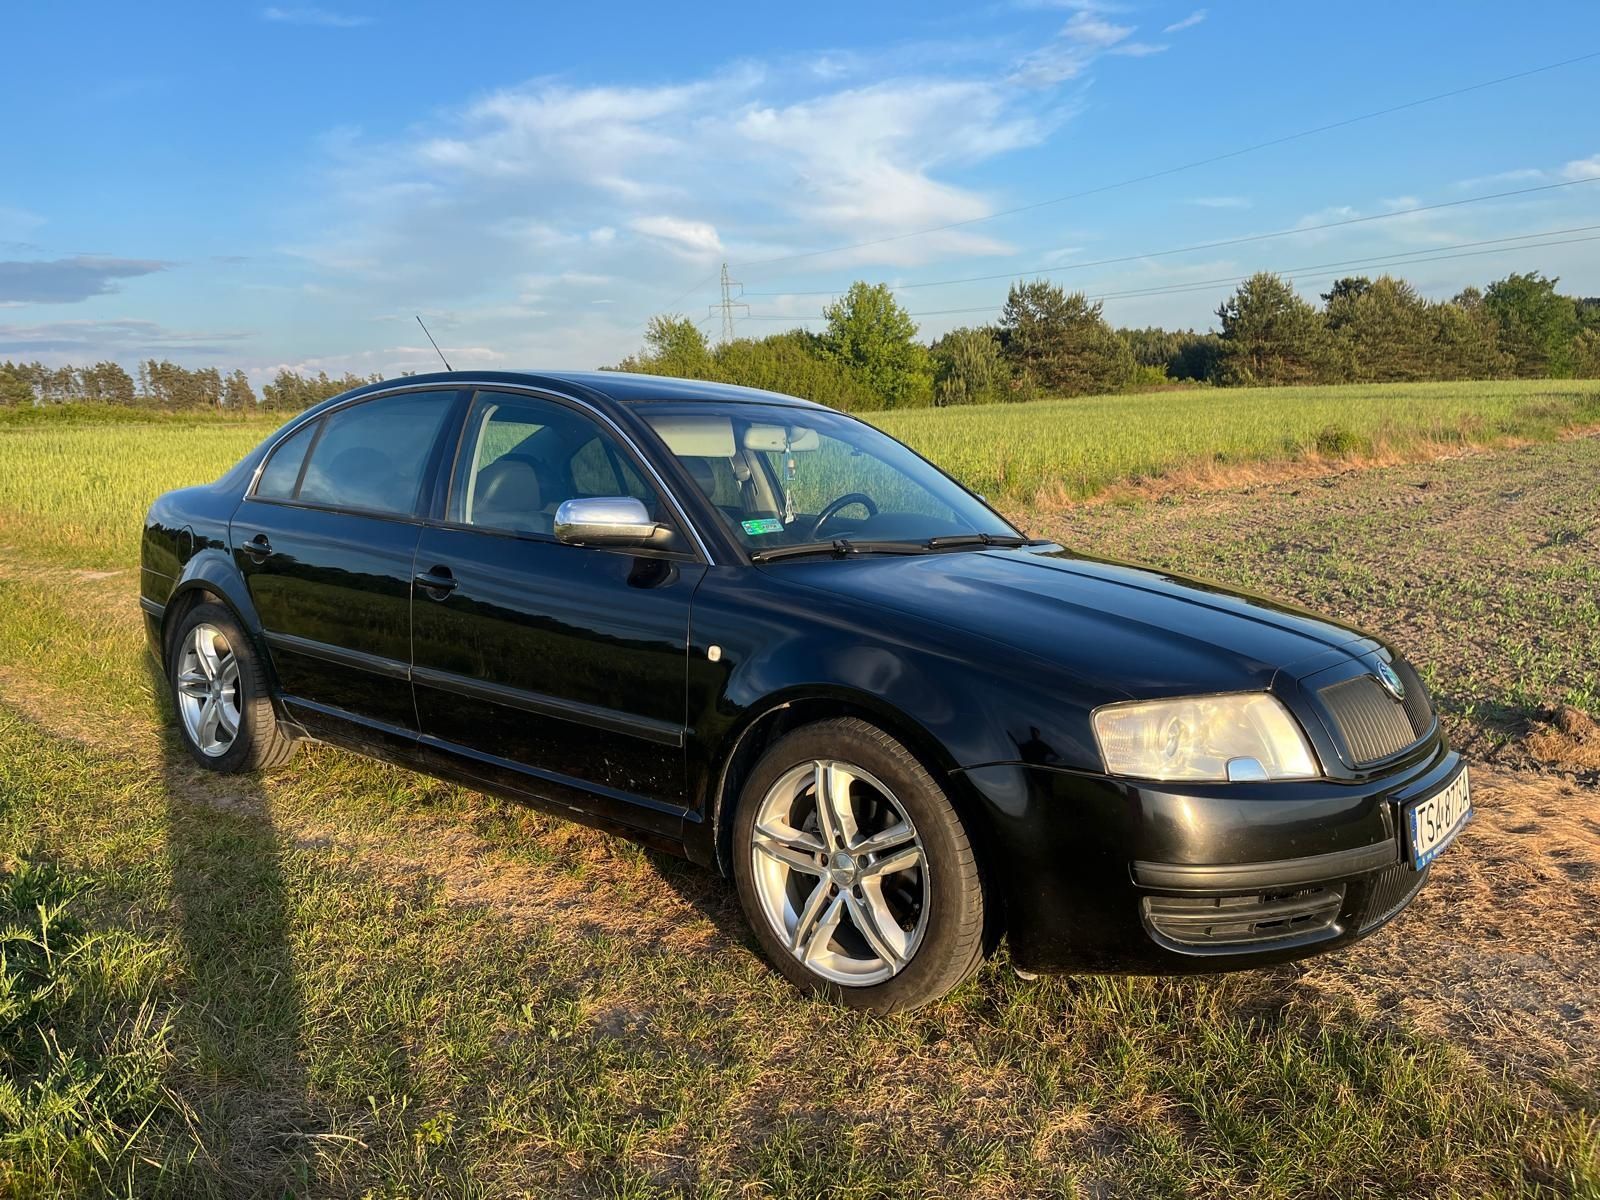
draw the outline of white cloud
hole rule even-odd
[[[1167,44],[1159,43],[1135,42],[1125,42],[1110,49],[1106,52],[1113,55],[1132,57],[1146,57],[1165,52],[1170,48]]]
[[[744,92],[749,81],[737,75],[686,85],[651,87],[598,87],[578,89],[547,82],[495,92],[466,109],[448,134],[426,139],[410,150],[419,167],[488,178],[582,181],[625,199],[647,196],[661,189],[647,169],[662,159],[685,149],[683,139],[694,116],[716,97],[730,101]]]
[[[1166,34],[1172,34],[1196,26],[1205,20],[1207,16],[1207,10],[1203,8],[1194,11],[1189,16],[1165,26],[1162,32]]]
[[[314,6],[286,7],[271,6],[261,10],[262,19],[272,22],[299,25],[332,28],[354,28],[372,23],[371,17],[346,14]]]
[[[1072,114],[1077,92],[1053,88],[1035,63],[1023,82],[1014,45],[987,44],[947,60],[920,43],[876,54],[798,55],[662,82],[581,86],[567,79],[539,78],[477,96],[459,107],[416,117],[405,133],[385,140],[342,127],[317,140],[322,187],[302,190],[296,245],[280,246],[304,276],[339,293],[305,306],[301,317],[317,331],[292,354],[333,353],[342,337],[382,329],[362,316],[422,311],[459,341],[500,348],[514,360],[592,366],[636,349],[645,318],[658,308],[697,309],[715,294],[715,260],[746,261],[746,283],[793,283],[796,270],[859,270],[866,274],[1010,252],[1014,246],[978,222],[1017,200],[968,181],[974,167],[1043,143]],[[1130,28],[1081,5],[1064,16],[1060,41],[1075,58],[1069,73],[1080,76],[1094,56],[1121,45],[1141,54]],[[756,262],[830,246],[852,247],[779,267]],[[949,227],[914,239],[898,235],[930,227]],[[365,369],[405,366],[393,357]]]
[[[1135,31],[1133,26],[1117,24],[1105,18],[1098,9],[1081,7],[1068,21],[1054,40],[1025,57],[1018,65],[1013,77],[1015,81],[1034,86],[1053,86],[1080,76],[1102,55],[1127,39]]]
[[[1588,158],[1570,161],[1562,168],[1562,178],[1569,180],[1600,178],[1600,152]]]
[[[784,106],[749,109],[732,131],[748,155],[773,182],[773,201],[795,219],[797,231],[809,224],[821,241],[866,241],[915,229],[967,221],[986,216],[995,207],[985,196],[937,178],[942,168],[973,163],[1042,141],[1049,121],[1014,109],[1006,94],[992,85],[975,82],[908,80],[851,89]],[[937,255],[1002,253],[1008,246],[987,235],[963,230],[950,230],[909,241],[889,243],[854,252],[846,261],[913,264]]]
[[[1520,168],[1498,172],[1457,181],[1454,186],[1462,190],[1474,190],[1487,185],[1496,185],[1510,183],[1528,183],[1546,178],[1546,172],[1537,168]]]
[[[636,218],[629,222],[630,228],[647,236],[666,242],[674,248],[686,252],[692,257],[701,257],[708,254],[720,254],[724,249],[715,227],[707,222],[682,219],[666,215],[656,215]]]
[[[1600,152],[1587,158],[1571,160],[1559,168],[1547,169],[1528,167],[1507,170],[1457,181],[1454,186],[1461,190],[1475,190],[1485,186],[1512,184],[1534,184],[1548,180],[1569,181],[1600,177]]]

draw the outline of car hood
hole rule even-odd
[[[1168,573],[1051,547],[786,563],[768,568],[773,576],[882,608],[937,622],[1055,663],[1080,679],[1126,697],[1137,698],[1266,688],[1279,671],[1301,674],[1358,653],[1367,636],[1360,631],[1265,598]]]

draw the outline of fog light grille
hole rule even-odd
[[[1426,881],[1431,867],[1425,867],[1420,871],[1413,870],[1408,863],[1402,862],[1387,868],[1372,877],[1364,914],[1360,926],[1362,933],[1394,917],[1411,902]]]
[[[1345,897],[1343,884],[1224,897],[1145,897],[1142,902],[1145,919],[1151,931],[1172,944],[1202,952],[1238,948],[1266,948],[1278,943],[1295,942],[1334,930]]]

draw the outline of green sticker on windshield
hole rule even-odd
[[[782,533],[785,527],[782,521],[776,518],[761,518],[742,521],[742,527],[747,535],[757,535],[777,533]]]

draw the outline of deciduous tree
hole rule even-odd
[[[829,325],[821,340],[825,354],[847,367],[882,398],[883,408],[922,407],[932,402],[932,375],[927,348],[915,340],[918,326],[895,299],[887,284],[853,283],[845,295],[822,311]]]
[[[1489,285],[1484,295],[1483,305],[1498,323],[1500,347],[1510,358],[1513,372],[1520,377],[1563,377],[1573,373],[1573,341],[1580,329],[1577,307],[1572,298],[1556,293],[1557,279],[1535,272],[1526,274],[1514,273]]]

